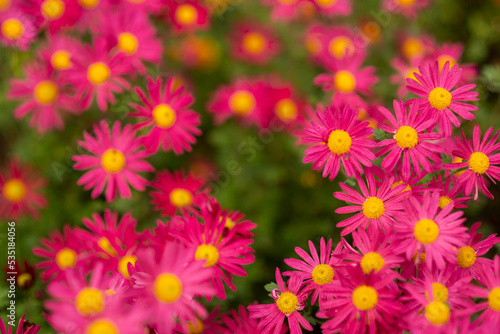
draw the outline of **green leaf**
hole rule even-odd
[[[374,129],[373,136],[378,140],[390,139],[391,138],[391,134],[384,131],[385,130],[378,129]]]
[[[274,282],[272,282],[267,284],[263,287],[267,290],[265,291],[271,292],[275,289],[278,289],[278,287],[276,283]]]

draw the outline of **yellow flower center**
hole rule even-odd
[[[277,102],[275,109],[276,114],[283,122],[287,123],[292,121],[295,120],[298,114],[297,106],[295,102],[290,99],[286,98]]]
[[[129,55],[135,54],[137,50],[139,45],[138,46],[138,41],[135,35],[132,34],[127,32],[124,32],[119,34],[118,39],[118,48],[122,51]]]
[[[368,197],[363,204],[363,213],[367,218],[372,219],[377,219],[381,217],[384,213],[385,212],[385,208],[384,204],[382,200],[376,197]]]
[[[111,73],[109,68],[105,63],[101,62],[97,62],[92,64],[88,67],[87,76],[87,77],[90,82],[95,85],[99,85],[105,83],[109,78]]]
[[[433,220],[427,219],[420,219],[416,224],[414,228],[414,234],[417,240],[421,243],[426,244],[430,244],[434,242],[437,238],[439,234],[439,228],[437,224]]]
[[[346,55],[351,56],[354,52],[354,45],[351,39],[345,36],[339,36],[334,38],[329,42],[328,49],[330,53],[330,55],[334,57],[339,59],[345,56]]]
[[[405,79],[412,79],[418,82],[417,77],[416,79],[415,73],[419,74],[418,68],[414,67],[413,67],[406,72]]]
[[[447,196],[441,196],[439,200],[439,207],[442,209],[444,209],[447,205],[451,203],[453,206],[453,200],[451,199]]]
[[[181,281],[176,275],[167,273],[163,273],[157,277],[154,283],[154,289],[156,297],[161,301],[167,303],[172,303],[178,300],[181,295],[183,290]]]
[[[350,151],[352,140],[348,132],[341,130],[333,130],[329,135],[327,145],[331,152],[340,155],[344,154]]]
[[[334,275],[334,271],[332,267],[330,265],[326,264],[322,264],[315,266],[312,272],[312,277],[315,283],[319,285],[322,285],[327,284],[332,282]]]
[[[119,331],[117,327],[112,321],[105,319],[100,319],[93,321],[87,328],[85,333],[88,334],[119,334]]]
[[[81,314],[85,316],[98,314],[103,310],[104,302],[103,294],[98,289],[92,288],[84,288],[77,295],[75,304],[77,309]]]
[[[101,237],[98,241],[98,246],[107,253],[112,256],[117,256],[117,252],[116,251],[111,245],[110,241],[105,237]]]
[[[281,3],[286,5],[290,5],[295,3],[299,0],[277,0]]]
[[[86,9],[92,9],[96,7],[100,2],[100,0],[78,0],[78,3],[83,7]]]
[[[345,70],[341,70],[336,73],[334,77],[334,85],[337,90],[343,93],[349,93],[353,91],[356,87],[356,80],[354,76],[353,76],[351,72]]]
[[[476,258],[476,253],[474,249],[472,247],[468,246],[464,246],[464,247],[459,248],[459,252],[457,256],[458,263],[460,267],[465,269],[470,267],[475,264]]]
[[[230,230],[234,228],[235,224],[233,220],[229,217],[227,217],[225,223],[225,228],[228,228]]]
[[[22,35],[24,31],[24,26],[21,22],[20,20],[13,18],[9,18],[2,23],[1,30],[3,35],[7,38],[11,40],[15,40],[19,39]]]
[[[379,253],[375,252],[369,252],[363,256],[360,264],[364,273],[369,274],[373,269],[376,273],[377,272],[381,270],[385,264],[385,262],[383,258]]]
[[[195,259],[198,260],[206,260],[204,267],[211,267],[215,266],[218,262],[219,258],[219,253],[218,249],[214,246],[212,245],[202,244],[197,247],[197,249],[195,253]]]
[[[265,37],[261,34],[256,32],[248,32],[250,33],[246,33],[244,37],[243,36],[242,46],[245,51],[251,54],[258,54],[262,53],[265,49],[267,41]]]
[[[44,17],[48,20],[55,20],[61,17],[64,13],[65,9],[65,5],[63,1],[59,0],[45,0],[41,5],[41,11]]]
[[[447,62],[449,62],[449,66],[450,68],[457,64],[457,62],[455,58],[450,56],[451,55],[442,55],[437,58],[439,65],[441,71],[446,63]]]
[[[138,4],[142,3],[147,0],[129,0],[127,1],[131,3]]]
[[[130,263],[134,266],[137,260],[137,257],[132,255],[126,255],[119,261],[118,266],[118,270],[125,278],[129,279],[130,277],[130,275],[128,271],[128,264]]]
[[[27,286],[33,279],[32,275],[28,273],[23,273],[17,277],[17,283],[20,288],[23,288]]]
[[[185,189],[179,188],[174,188],[170,193],[169,198],[172,205],[179,208],[184,207],[191,205],[193,200],[193,196],[191,192]]]
[[[68,69],[72,67],[71,59],[71,55],[68,51],[64,50],[58,50],[53,53],[50,60],[51,64],[55,69],[60,70],[64,70]]]
[[[321,7],[324,8],[328,8],[333,6],[337,1],[338,0],[315,0],[316,4]]]
[[[422,56],[424,53],[424,46],[420,39],[411,37],[406,39],[403,43],[402,49],[403,53],[406,57],[406,58],[410,59],[417,56]]]
[[[435,325],[441,325],[446,323],[449,319],[449,315],[450,311],[448,306],[444,302],[438,301],[433,301],[428,304],[425,308],[425,313],[426,319],[430,322]]]
[[[3,194],[5,198],[11,202],[12,202],[16,203],[21,201],[25,198],[27,191],[25,183],[19,179],[10,179],[4,184],[3,189]]]
[[[172,127],[176,120],[176,112],[167,104],[160,104],[154,108],[153,111],[153,118],[158,127],[166,129]]]
[[[0,0],[0,11],[5,11],[10,8],[11,4],[11,0]]]
[[[125,166],[126,162],[126,158],[122,152],[116,149],[107,149],[103,154],[101,160],[101,165],[107,172],[114,173],[120,172]]]
[[[448,299],[448,289],[444,285],[440,283],[434,282],[433,284],[432,282],[432,287],[434,299],[434,301],[441,302],[445,303]],[[428,298],[427,291],[426,293],[426,297]]]
[[[352,300],[354,304],[358,309],[362,311],[366,311],[375,308],[378,303],[378,296],[377,292],[374,288],[370,286],[363,285],[356,288],[353,292],[352,296]]]
[[[242,116],[246,115],[250,113],[254,110],[256,103],[254,95],[248,91],[244,90],[234,91],[229,100],[229,105],[232,112],[238,115]]]
[[[203,333],[204,327],[203,322],[199,319],[197,318],[195,322],[191,321],[189,321],[187,322],[189,333],[190,334],[199,334]]]
[[[475,152],[471,154],[471,155],[468,162],[469,167],[476,173],[479,174],[483,174],[488,170],[489,166],[489,160],[488,156],[481,152]]]
[[[463,159],[459,157],[453,157],[452,162],[453,163],[462,163],[463,161]],[[463,171],[459,171],[454,174],[458,177],[465,171],[465,170],[461,170]]]
[[[448,107],[451,103],[452,97],[451,93],[447,90],[441,87],[436,87],[431,91],[429,95],[428,100],[432,107],[436,108],[436,109],[441,111]]]
[[[395,138],[397,145],[403,149],[407,149],[415,147],[418,143],[418,136],[417,131],[413,128],[409,126],[401,126],[397,131],[395,135]]]
[[[34,92],[34,97],[36,101],[40,104],[47,105],[53,103],[57,99],[58,95],[58,88],[53,82],[49,80],[39,82],[35,87]]]
[[[198,13],[195,7],[191,5],[187,4],[183,4],[183,5],[178,6],[176,11],[175,14],[176,21],[185,25],[190,25],[196,22],[198,18]]]
[[[391,185],[391,189],[393,189],[397,186],[405,183],[403,182],[405,181],[399,181],[395,182],[395,183]],[[406,191],[411,191],[411,186],[407,184],[406,185],[406,186],[402,191],[397,194],[399,194]]]
[[[62,248],[56,255],[55,260],[60,269],[64,270],[68,268],[72,268],[75,266],[77,258],[77,254],[74,250],[67,248]]]
[[[490,308],[496,311],[500,311],[500,287],[495,287],[497,288],[492,289],[489,294],[488,297],[488,301]]]
[[[297,309],[298,305],[298,300],[296,295],[290,292],[285,292],[280,295],[276,301],[276,304],[279,310],[283,313],[287,315],[291,314],[292,313]]]
[[[398,4],[399,3],[402,6],[412,6],[414,4],[415,0],[396,0]]]

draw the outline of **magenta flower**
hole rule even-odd
[[[40,57],[48,64],[50,64],[51,68],[56,72],[63,72],[73,67],[73,61],[75,57],[83,52],[83,48],[79,41],[71,37],[68,37],[62,34],[58,34],[56,35],[49,35],[48,41],[40,51]]]
[[[261,65],[266,64],[278,55],[281,50],[280,44],[276,35],[271,28],[264,26],[261,24],[250,22],[243,22],[235,27],[231,37],[231,48],[232,56],[237,59]]]
[[[419,66],[419,73],[414,73],[416,80],[409,78],[407,81],[407,87],[409,91],[421,97],[407,102],[418,104],[418,108],[431,117],[436,119],[440,133],[447,137],[451,136],[452,130],[452,124],[457,127],[460,127],[460,122],[454,113],[469,121],[476,117],[470,112],[479,109],[475,106],[460,101],[477,101],[478,92],[470,92],[477,86],[474,84],[466,85],[451,91],[460,79],[462,70],[456,65],[450,69],[449,64],[445,64],[440,72],[438,60],[433,63],[426,66]]]
[[[281,21],[286,22],[302,16],[302,10],[310,4],[308,0],[264,0],[263,4],[272,8],[271,11],[271,21]]]
[[[477,79],[478,75],[478,70],[476,64],[466,63],[462,63],[459,61],[464,51],[464,45],[461,43],[444,43],[433,50],[432,54],[429,58],[433,60],[437,59],[439,63],[440,69],[442,69],[447,61],[449,62],[451,67],[457,64],[462,70],[462,74],[458,84],[461,85],[472,83]]]
[[[304,308],[308,295],[305,291],[301,290],[302,282],[300,276],[295,275],[290,278],[285,286],[285,284],[278,268],[276,268],[275,278],[279,289],[274,289],[271,294],[274,299],[274,304],[261,304],[248,306],[249,313],[249,317],[261,319],[258,326],[259,333],[265,334],[276,333],[280,333],[285,319],[287,319],[291,334],[302,334],[301,326],[308,331],[312,331],[314,327],[298,312]]]
[[[416,104],[411,104],[407,114],[407,109],[408,105],[401,101],[394,100],[393,104],[396,115],[395,119],[390,111],[383,107],[378,108],[381,114],[389,121],[390,125],[382,123],[379,124],[380,129],[393,134],[393,138],[382,140],[378,146],[383,147],[376,155],[380,157],[388,153],[384,159],[381,166],[384,170],[389,171],[393,170],[400,160],[402,155],[402,176],[406,177],[410,176],[411,170],[410,164],[412,163],[415,171],[420,175],[420,166],[428,173],[433,173],[434,168],[431,162],[438,165],[441,161],[441,157],[438,153],[442,151],[441,147],[431,142],[441,138],[440,133],[424,133],[424,131],[434,123],[434,119],[427,119],[418,112]]]
[[[399,73],[391,75],[389,79],[391,84],[396,84],[399,86],[397,90],[396,95],[399,99],[403,99],[408,93],[406,82],[407,78],[415,79],[414,73],[418,73],[418,66],[422,63],[422,59],[419,57],[413,57],[409,59],[409,63],[399,58],[393,58],[391,61],[391,66]]]
[[[312,0],[311,2],[314,4],[319,13],[321,13],[326,16],[330,17],[335,16],[346,16],[351,14],[352,10],[351,0]]]
[[[450,173],[446,171],[444,183],[443,181],[443,177],[440,173],[436,181],[435,177],[429,185],[430,188],[441,190],[441,195],[439,201],[439,207],[442,209],[448,205],[451,205],[454,209],[465,208],[468,206],[463,202],[467,202],[471,197],[458,197],[462,190],[462,186],[458,183],[454,184],[450,187],[451,182],[453,178],[448,174]]]
[[[130,125],[126,125],[122,130],[120,122],[115,122],[111,131],[106,121],[101,121],[98,125],[94,125],[94,137],[84,131],[84,140],[77,142],[80,146],[91,153],[91,155],[76,155],[71,158],[77,163],[73,167],[77,170],[89,170],[77,182],[78,185],[84,185],[85,190],[93,189],[91,196],[93,198],[99,197],[106,186],[105,195],[108,202],[113,201],[118,191],[120,197],[125,198],[131,198],[131,193],[129,185],[138,190],[143,191],[149,182],[138,174],[138,172],[150,172],[154,170],[152,166],[143,159],[149,155],[145,151],[141,149],[141,144],[135,137],[135,132]]]
[[[200,124],[200,115],[189,108],[195,102],[193,97],[189,92],[185,91],[185,87],[174,87],[174,78],[169,78],[164,87],[161,78],[154,79],[149,76],[147,89],[148,96],[138,87],[134,89],[144,105],[130,104],[136,111],[129,114],[131,117],[135,117],[142,120],[135,127],[135,129],[149,128],[149,132],[141,137],[142,143],[147,147],[150,152],[155,153],[160,146],[165,151],[173,150],[176,155],[181,154],[186,151],[191,151],[191,145],[196,142],[195,136],[201,135]]]
[[[25,314],[23,314],[19,321],[17,328],[17,330],[15,330],[15,334],[36,334],[39,332],[41,326],[32,324],[25,320]],[[5,323],[4,322],[3,318],[0,318],[0,330],[1,334],[14,334],[12,330],[12,326],[9,322],[7,327]]]
[[[415,20],[418,16],[418,12],[424,9],[429,6],[429,0],[384,0],[382,6],[383,9],[390,12],[399,13],[403,15],[408,19]]]
[[[209,25],[209,12],[205,3],[194,0],[185,0],[181,2],[170,0],[165,1],[168,11],[168,18],[176,32],[187,32],[206,29]]]
[[[4,12],[0,11],[0,40],[3,45],[15,47],[26,51],[36,37],[38,32],[33,22],[32,18],[27,15],[22,11],[17,8],[13,8]]]
[[[242,305],[240,305],[237,310],[233,309],[226,313],[222,315],[222,322],[227,328],[222,329],[221,332],[223,334],[259,334],[258,325],[259,321],[257,319],[251,318],[248,316],[246,308]],[[284,334],[289,329],[285,326],[280,334]]]
[[[27,14],[28,13],[34,17],[37,26],[44,27],[48,27],[51,34],[57,33],[63,28],[73,26],[79,19],[81,15],[81,8],[77,1],[78,0],[26,0],[23,8]]]
[[[319,121],[311,121],[311,126],[305,129],[307,134],[303,139],[304,143],[317,144],[305,150],[304,163],[314,162],[312,169],[323,170],[322,175],[325,179],[328,175],[331,181],[336,177],[342,164],[348,177],[353,177],[356,173],[363,174],[363,169],[362,165],[368,167],[372,166],[372,160],[375,160],[375,154],[369,149],[377,146],[374,142],[367,138],[373,134],[373,129],[368,126],[370,122],[361,122],[357,120],[359,111],[346,106],[342,109],[328,107],[324,110],[318,109],[316,113]]]

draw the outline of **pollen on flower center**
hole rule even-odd
[[[130,277],[130,275],[128,271],[128,264],[130,263],[134,266],[137,260],[137,257],[133,255],[126,255],[119,261],[118,266],[118,270],[125,278],[129,279]]]
[[[122,152],[116,149],[107,149],[103,154],[101,160],[101,165],[107,172],[114,173],[120,172],[125,166],[126,162],[126,158]]]
[[[275,112],[278,117],[284,122],[289,122],[295,120],[298,114],[297,107],[296,103],[292,100],[288,98],[286,98],[281,100],[276,103]]]
[[[404,181],[398,181],[396,182],[391,185],[391,189],[393,189],[397,186],[401,184],[404,184]],[[399,193],[397,194],[399,194],[406,191],[411,191],[411,186],[407,184],[406,183],[406,187]]]
[[[400,4],[402,6],[410,6],[414,4],[415,0],[396,0],[396,2]]]
[[[163,273],[157,277],[154,283],[154,289],[156,297],[161,301],[167,303],[172,303],[178,300],[181,295],[183,290],[181,281],[176,275],[167,273]]]
[[[488,156],[481,152],[475,152],[471,154],[471,155],[468,162],[469,167],[476,173],[479,174],[483,174],[488,170],[489,166],[489,160]]]
[[[197,317],[196,321],[189,321],[187,322],[189,333],[190,334],[199,334],[203,333],[204,327],[203,322],[198,318]]]
[[[338,0],[315,0],[315,3],[319,6],[323,8],[328,8],[333,6],[337,1]]]
[[[402,47],[403,54],[409,59],[413,58],[414,57],[423,55],[424,51],[424,46],[420,39],[411,37],[405,40]]]
[[[119,332],[118,328],[117,327],[112,321],[105,319],[99,319],[94,321],[87,327],[87,328],[85,332],[87,334],[118,334]]]
[[[381,217],[384,213],[385,212],[385,208],[384,204],[382,200],[376,197],[368,197],[363,204],[362,209],[363,207],[363,214],[364,214],[366,218],[373,219],[377,219]]]
[[[395,140],[398,146],[403,149],[409,149],[415,147],[418,143],[418,136],[417,131],[413,128],[409,126],[401,126],[397,131],[395,135]]]
[[[448,205],[451,203],[452,206],[454,201],[447,196],[441,196],[439,200],[439,206],[442,210],[443,209]]]
[[[56,255],[55,260],[60,269],[64,270],[68,268],[72,268],[75,266],[77,257],[77,253],[73,250],[69,248],[62,248]]]
[[[158,127],[166,129],[172,127],[176,120],[177,116],[175,111],[167,104],[160,104],[154,108],[152,114],[153,114],[153,118]]]
[[[195,259],[198,260],[206,260],[204,267],[211,267],[215,266],[218,262],[219,258],[219,253],[218,249],[214,246],[212,245],[202,244],[197,247],[197,249],[195,253]]]
[[[55,69],[59,70],[63,70],[68,69],[72,67],[72,64],[70,59],[71,55],[68,51],[64,50],[58,50],[53,53],[50,60],[51,64]]]
[[[428,321],[435,325],[441,325],[445,323],[449,320],[449,315],[450,311],[448,306],[444,302],[438,301],[433,301],[428,304],[425,308],[425,315]]]
[[[245,51],[251,54],[259,54],[263,52],[265,48],[267,42],[265,37],[261,34],[256,32],[248,32],[250,33],[246,33],[244,37],[243,36],[242,46]]]
[[[183,5],[178,6],[176,11],[175,14],[176,21],[181,23],[185,25],[189,25],[192,24],[198,20],[198,13],[195,7],[191,5],[187,4],[183,4]]]
[[[18,276],[16,281],[17,281],[18,286],[22,288],[26,287],[33,279],[32,275],[28,273],[22,273],[22,274]]]
[[[450,68],[457,64],[457,63],[456,59],[448,55],[442,55],[437,58],[439,65],[441,71],[446,63],[447,62],[449,62],[449,66]]]
[[[25,198],[27,190],[24,182],[18,179],[10,179],[4,184],[3,189],[3,194],[6,199],[11,202],[16,203],[21,201]]]
[[[3,35],[7,38],[11,40],[15,40],[19,39],[22,35],[24,31],[24,26],[21,22],[20,20],[13,18],[9,18],[2,23],[1,30]]]
[[[352,73],[348,71],[344,70],[342,70],[337,72],[334,76],[334,85],[337,90],[343,93],[349,93],[353,91],[356,87],[356,80]]]
[[[117,252],[116,251],[111,245],[110,241],[105,237],[101,237],[98,241],[98,246],[107,253],[112,256],[117,256]]]
[[[362,311],[366,311],[375,308],[378,303],[378,293],[374,288],[370,286],[363,285],[356,288],[353,292],[352,296],[352,300],[354,304],[358,309]]]
[[[137,50],[139,45],[136,36],[128,32],[124,32],[119,34],[118,39],[118,48],[122,51],[129,55],[135,54]]]
[[[457,254],[457,258],[459,266],[464,269],[471,267],[475,263],[476,259],[476,253],[475,251],[472,247],[468,246],[464,246],[464,247],[459,248],[459,253]]]
[[[49,20],[55,20],[61,17],[64,13],[65,9],[65,5],[63,1],[59,0],[45,0],[41,5],[41,11],[44,17]]]
[[[254,95],[248,91],[244,90],[239,90],[234,92],[231,96],[229,100],[229,106],[232,112],[238,115],[242,116],[246,115],[250,113],[254,110],[256,103]]]
[[[354,52],[354,45],[351,39],[345,36],[339,36],[334,38],[329,42],[328,49],[331,55],[339,59],[343,57],[346,55],[351,56]]]
[[[435,282],[433,283],[432,284],[432,288],[434,299],[434,301],[442,302],[445,303],[448,299],[448,289],[444,285],[440,283]]]
[[[437,238],[439,234],[439,228],[437,224],[433,220],[427,219],[420,219],[415,225],[414,230],[414,234],[416,238],[420,243],[427,244],[433,243]]]
[[[174,188],[170,193],[169,198],[172,205],[179,208],[185,207],[191,205],[193,198],[193,196],[191,192],[185,189],[179,188]]]
[[[53,103],[57,99],[58,93],[58,88],[53,82],[49,80],[39,82],[35,87],[34,92],[34,97],[36,101],[40,104],[47,105]]]
[[[385,262],[383,258],[379,253],[375,252],[369,252],[363,256],[360,264],[361,264],[362,271],[368,275],[373,269],[376,273],[377,272],[381,270],[385,264]]]
[[[496,311],[500,311],[500,287],[496,287],[491,290],[488,296],[488,301],[490,308],[491,308]]]
[[[283,313],[287,315],[291,314],[297,309],[298,305],[298,300],[296,295],[291,292],[285,292],[280,295],[276,301],[276,304],[279,310]]]
[[[312,277],[315,283],[319,285],[322,285],[327,284],[332,282],[334,275],[334,271],[332,267],[330,265],[326,264],[322,264],[315,266],[312,272]]]
[[[78,0],[78,3],[83,7],[86,9],[92,9],[96,7],[100,2],[100,0]]]
[[[100,313],[103,309],[104,303],[103,293],[99,290],[94,288],[83,288],[78,294],[76,298],[75,304],[77,309],[81,314],[85,316],[92,315]]]
[[[105,63],[101,62],[97,62],[92,64],[88,67],[87,75],[88,79],[92,84],[97,85],[102,84],[108,80],[110,76],[111,73],[109,68]]]
[[[228,228],[230,230],[234,228],[235,224],[233,220],[229,217],[226,217],[225,226],[225,228]]]
[[[352,144],[352,140],[348,132],[341,130],[333,130],[329,135],[327,145],[331,152],[340,155],[344,154],[349,152]]]
[[[428,100],[432,107],[436,108],[436,109],[441,111],[448,107],[451,103],[452,97],[451,93],[447,90],[441,87],[435,87],[429,94]]]

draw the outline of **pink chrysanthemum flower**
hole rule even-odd
[[[105,195],[108,202],[113,201],[118,191],[120,197],[125,198],[131,198],[132,194],[129,185],[138,190],[143,191],[149,182],[137,173],[140,172],[151,172],[155,169],[148,163],[144,159],[148,156],[147,152],[141,149],[141,145],[139,140],[135,138],[135,133],[131,125],[127,125],[122,128],[120,122],[115,122],[111,130],[109,126],[105,121],[101,121],[98,125],[94,125],[94,131],[95,137],[84,131],[84,140],[77,142],[80,146],[91,153],[93,155],[76,155],[71,158],[77,163],[73,167],[77,170],[89,170],[77,182],[78,185],[84,185],[85,190],[93,189],[91,197],[96,198],[101,194],[106,186]]]
[[[382,6],[383,9],[392,13],[400,13],[409,19],[415,20],[418,16],[418,12],[422,10],[429,6],[429,0],[384,0]]]
[[[408,195],[404,190],[406,186],[402,184],[392,187],[394,183],[394,179],[386,176],[381,185],[377,187],[373,174],[367,170],[366,175],[366,184],[360,176],[356,176],[356,181],[359,186],[361,193],[344,184],[343,182],[338,182],[344,192],[335,192],[334,197],[338,199],[354,205],[337,208],[334,213],[342,214],[358,212],[355,215],[338,223],[337,228],[344,227],[340,236],[348,235],[359,228],[366,229],[370,226],[388,232],[390,227],[394,225],[396,216],[400,214],[401,208],[401,203]]]
[[[269,109],[264,118],[263,127],[272,129],[274,131],[281,131],[284,129],[289,132],[294,132],[303,122],[303,115],[305,106],[305,102],[298,98],[294,88],[291,84],[278,81],[271,81],[266,86],[266,90],[269,91]]]
[[[325,297],[325,287],[334,282],[338,282],[338,279],[335,275],[336,271],[335,268],[342,260],[335,255],[345,254],[342,243],[338,243],[332,253],[332,239],[329,239],[327,245],[322,237],[320,243],[320,256],[311,240],[309,243],[309,247],[311,255],[299,247],[295,247],[295,251],[303,260],[299,260],[294,258],[284,259],[285,263],[297,271],[288,271],[283,273],[284,276],[291,276],[298,275],[304,282],[304,291],[314,291],[312,297],[311,304],[315,304],[319,296],[320,305]]]
[[[369,122],[361,122],[357,120],[359,111],[346,106],[342,110],[334,107],[326,107],[325,110],[319,109],[315,112],[319,121],[311,121],[311,126],[304,129],[307,134],[302,141],[307,144],[317,144],[305,150],[304,163],[314,162],[312,169],[323,170],[322,175],[325,179],[328,175],[331,181],[338,175],[341,164],[349,178],[357,173],[363,173],[363,166],[368,167],[372,166],[372,161],[375,160],[375,154],[369,149],[377,146],[374,142],[367,138],[373,134],[373,128],[369,127]]]
[[[280,52],[280,45],[276,35],[274,33],[270,28],[254,23],[244,23],[237,26],[232,34],[232,54],[234,58],[258,64],[266,64]]]
[[[267,6],[272,7],[271,12],[271,19],[274,21],[290,21],[294,19],[306,16],[308,11],[313,8],[311,3],[307,0],[263,0],[263,3]]]
[[[407,87],[409,91],[421,97],[420,98],[409,100],[410,103],[417,103],[419,110],[436,119],[440,132],[446,137],[451,136],[452,130],[452,124],[457,127],[460,127],[460,122],[454,113],[467,120],[471,120],[476,117],[470,112],[477,110],[477,107],[460,101],[477,101],[478,92],[470,91],[477,86],[472,84],[459,87],[452,91],[460,78],[462,70],[456,65],[450,69],[448,61],[440,72],[438,60],[433,63],[426,66],[419,66],[419,73],[414,73],[416,80],[409,78],[407,81]]]
[[[168,8],[168,17],[173,26],[176,31],[182,32],[205,29],[209,26],[209,20],[208,11],[203,2],[195,0],[185,0],[181,1],[167,0],[166,5]]]
[[[80,101],[82,110],[90,107],[95,96],[98,108],[103,112],[107,109],[108,103],[113,104],[117,102],[114,94],[130,89],[130,85],[122,76],[129,71],[129,64],[123,60],[127,57],[124,53],[118,53],[115,55],[110,52],[109,42],[101,38],[99,38],[93,41],[93,47],[87,46],[82,54],[75,56],[74,66],[65,73],[68,83],[72,84],[78,93],[77,97]]]
[[[392,332],[397,326],[397,316],[402,310],[401,304],[396,299],[401,292],[393,282],[399,275],[391,270],[381,274],[375,274],[365,275],[360,267],[345,266],[346,274],[339,274],[340,284],[329,285],[327,289],[331,297],[323,303],[321,311],[316,316],[328,319],[322,326],[322,333],[335,333],[339,332],[348,333],[374,333],[378,330],[385,332]]]
[[[245,219],[245,215],[237,211],[233,211],[223,210],[226,215],[225,228],[223,234],[224,238],[231,230],[235,230],[234,237],[235,239],[240,238],[253,238],[255,234],[251,231],[258,226],[254,223],[247,219]]]
[[[453,156],[463,160],[458,163],[452,163],[443,165],[445,169],[457,169],[468,168],[463,170],[457,180],[463,187],[465,195],[469,195],[474,189],[474,199],[477,199],[479,190],[484,193],[487,197],[493,199],[493,196],[487,188],[485,182],[487,176],[494,184],[496,180],[500,180],[500,167],[494,165],[500,164],[500,155],[496,152],[500,150],[500,143],[496,142],[499,135],[499,130],[490,138],[494,130],[492,126],[486,131],[482,140],[480,127],[476,124],[474,128],[472,143],[466,139],[462,130],[462,139],[455,137],[455,141],[457,149],[452,152]]]
[[[178,87],[174,87],[175,82],[174,78],[169,78],[164,86],[161,78],[155,79],[148,77],[147,95],[138,87],[135,88],[136,93],[142,101],[142,105],[130,104],[136,111],[129,114],[132,117],[136,117],[142,121],[135,126],[135,129],[150,128],[149,132],[141,137],[141,141],[151,153],[155,153],[160,147],[165,151],[173,150],[176,155],[181,154],[186,151],[191,151],[191,145],[196,142],[195,135],[198,136],[202,133],[199,128],[200,123],[200,115],[189,108],[195,102],[193,97],[189,92],[185,91],[183,86]]]
[[[25,315],[24,313],[20,319],[19,319],[17,331],[16,329],[15,334],[36,334],[40,331],[41,326],[32,324],[25,320]],[[9,320],[7,325],[4,323],[3,318],[0,318],[0,333],[3,334],[13,334],[12,327],[12,325]],[[15,323],[14,326],[15,328]],[[7,332],[6,330],[7,327]]]
[[[399,86],[397,90],[396,95],[399,99],[403,99],[408,93],[406,81],[408,79],[412,79],[416,80],[414,73],[418,73],[418,68],[422,63],[422,59],[418,57],[411,57],[408,64],[406,61],[397,58],[391,59],[391,66],[399,73],[391,75],[389,79],[391,84],[395,84]]]
[[[185,248],[181,245],[176,243],[167,243],[163,250],[158,250],[161,254],[160,261],[155,261],[156,257],[152,249],[148,249],[138,253],[137,272],[132,275],[133,287],[132,291],[138,299],[137,309],[143,307],[148,310],[150,323],[154,323],[159,332],[172,333],[177,320],[184,330],[188,332],[188,321],[196,322],[198,318],[205,318],[207,313],[203,305],[194,300],[194,296],[212,296],[214,291],[209,282],[212,271],[205,267],[201,261],[194,261],[194,251]]]
[[[426,119],[418,112],[416,104],[411,104],[409,110],[407,109],[408,105],[401,101],[394,100],[393,103],[396,119],[390,111],[383,107],[378,108],[379,112],[387,119],[390,124],[379,123],[379,128],[394,135],[393,138],[383,140],[378,143],[379,147],[383,147],[377,154],[378,158],[386,154],[387,155],[382,162],[381,167],[387,171],[392,171],[400,160],[402,155],[402,177],[408,177],[411,173],[411,164],[413,164],[414,170],[420,175],[420,166],[428,173],[434,173],[434,168],[431,161],[435,164],[441,163],[441,158],[439,154],[442,150],[440,146],[431,142],[441,138],[440,133],[428,132],[423,132],[427,129],[434,123],[434,119]]]
[[[381,180],[393,177],[395,182],[391,185],[391,189],[401,184],[407,185],[401,192],[407,192],[405,197],[413,196],[420,200],[424,191],[428,190],[438,190],[434,188],[430,189],[428,183],[422,184],[418,183],[428,174],[424,173],[417,174],[417,173],[414,169],[409,176],[403,177],[400,172],[402,170],[400,161],[396,166],[396,173],[388,173],[380,168],[374,168],[377,166],[373,166],[371,169],[376,177]]]
[[[302,334],[301,326],[308,331],[312,331],[314,327],[299,313],[305,306],[305,302],[309,294],[302,290],[302,279],[297,275],[292,276],[285,285],[279,269],[277,267],[275,275],[278,289],[274,289],[271,294],[274,299],[274,304],[266,304],[248,305],[249,318],[256,318],[260,319],[258,326],[259,333],[263,334],[280,333],[282,329],[285,319],[287,319],[291,334]]]
[[[30,114],[29,126],[37,129],[39,133],[43,133],[56,129],[60,130],[64,128],[63,115],[66,113],[76,114],[78,110],[73,96],[64,85],[65,82],[63,77],[55,75],[54,71],[46,64],[38,63],[27,64],[24,70],[26,77],[25,79],[11,79],[11,89],[8,94],[9,99],[24,101],[21,105],[15,109],[14,115],[17,119],[21,119]]]
[[[425,192],[421,203],[413,197],[403,202],[403,211],[400,216],[398,223],[393,225],[394,235],[394,241],[397,245],[394,250],[395,253],[405,254],[406,258],[410,261],[415,254],[419,256],[425,251],[425,264],[430,268],[436,267],[439,269],[444,269],[446,263],[457,263],[457,258],[458,248],[463,246],[467,238],[466,229],[463,225],[465,218],[461,218],[464,212],[460,211],[452,212],[452,206],[447,206],[443,209],[439,211],[439,204],[440,192]]]
[[[360,46],[355,44],[355,42],[359,37],[355,36],[353,29],[342,27],[327,27],[318,37],[321,42],[321,51],[318,59],[324,66],[329,67],[335,66],[336,61],[337,62],[345,57],[353,57],[355,53],[359,53],[358,47]]]
[[[73,26],[79,19],[81,15],[81,8],[77,1],[78,0],[26,0],[24,6],[24,10],[34,16],[38,26],[44,27],[48,26],[50,33],[56,33],[63,28]]]
[[[171,173],[167,170],[157,173],[157,179],[151,182],[150,186],[156,190],[150,192],[155,210],[161,211],[161,214],[171,216],[178,212],[185,213],[197,212],[204,202],[208,201],[210,189],[204,188],[205,182],[194,177],[190,174],[186,175],[184,171],[175,171]]]
[[[445,179],[443,183],[443,177],[440,173],[436,181],[435,177],[429,185],[432,188],[441,190],[441,194],[439,202],[439,207],[442,209],[448,205],[451,205],[454,209],[465,208],[468,206],[463,202],[467,202],[471,197],[458,197],[462,191],[462,187],[459,183],[455,183],[450,187],[451,182],[453,178],[452,178],[447,171],[445,175]]]
[[[59,33],[57,35],[49,35],[49,40],[40,51],[40,55],[43,60],[52,67],[53,70],[58,71],[65,71],[73,67],[72,59],[83,52],[81,44],[77,40]]]
[[[16,8],[14,8],[5,12],[0,12],[0,41],[6,46],[16,47],[22,50],[26,50],[37,36],[37,30],[30,17],[23,12]]]
[[[45,187],[47,183],[45,179],[39,177],[38,173],[34,171],[31,167],[22,165],[16,160],[12,160],[8,165],[8,170],[4,172],[0,172],[0,217],[11,219],[16,219],[22,215],[26,214],[37,220],[39,216],[39,209],[45,207],[47,204],[45,197],[38,192]]]
[[[322,13],[322,14],[330,17],[335,16],[346,16],[351,14],[352,10],[351,0],[311,0],[316,7],[318,12]]]
[[[410,35],[405,33],[401,33],[397,35],[398,47],[400,53],[400,57],[410,62],[414,60],[422,60],[431,54],[435,47],[435,42],[433,36],[429,35]]]
[[[464,45],[461,43],[444,43],[439,47],[434,50],[432,54],[429,58],[433,60],[438,60],[441,71],[447,61],[449,62],[451,67],[457,64],[462,70],[462,74],[460,79],[458,82],[459,85],[464,85],[469,83],[473,83],[476,79],[478,75],[478,70],[476,64],[463,63],[459,62],[464,50]]]

